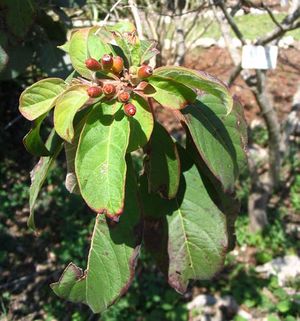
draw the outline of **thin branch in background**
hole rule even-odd
[[[170,49],[171,53],[170,57],[174,56],[176,51],[177,40],[175,38],[176,28],[174,28],[174,30],[172,32],[170,39]],[[171,64],[170,58],[169,57],[166,64]]]
[[[148,25],[152,35],[153,36],[149,38],[152,38],[157,41],[158,39],[158,35],[153,23],[153,22],[150,17],[150,20],[147,12],[145,14],[145,19]]]
[[[128,0],[128,3],[131,9],[131,10],[135,24],[138,36],[141,40],[144,39],[143,34],[142,25],[139,12],[135,1],[133,0]]]
[[[281,37],[287,32],[296,29],[300,27],[300,21],[296,22],[296,21],[300,16],[300,7],[298,7],[294,12],[286,16],[280,24],[280,27],[277,26],[277,27],[266,35],[263,36],[258,39],[255,44],[258,45],[265,45],[276,39]]]
[[[120,17],[117,9],[116,7],[113,11],[115,15],[117,21],[121,20],[120,19]]]
[[[257,167],[249,166],[251,181],[251,191],[248,202],[248,209],[250,217],[251,229],[255,231],[263,229],[267,223],[267,206],[274,190],[278,189],[280,182],[280,169],[283,157],[280,150],[280,146],[282,135],[279,119],[271,101],[268,97],[266,91],[266,73],[260,70],[256,70],[254,77],[243,75],[245,81],[251,90],[255,97],[263,118],[266,124],[268,133],[268,171],[263,174],[259,174],[253,181],[253,177],[256,175]],[[280,38],[287,32],[300,26],[300,22],[298,19],[300,16],[300,6],[291,14],[289,14],[279,23],[269,8],[264,8],[269,14],[276,26],[272,31],[262,36],[254,42],[254,45],[265,45]],[[232,17],[229,16],[224,1],[220,0],[217,4],[222,10],[226,20],[240,40],[244,38],[239,35],[239,30]],[[229,79],[229,86],[241,74],[242,70],[241,64],[237,64]]]
[[[195,9],[180,13],[171,13],[171,14],[160,12],[153,11],[150,13],[154,13],[160,16],[164,17],[168,17],[173,18],[177,16],[184,16],[198,11],[198,8]],[[211,7],[210,5],[206,5],[205,7],[205,5],[202,7],[206,8],[206,9]],[[144,6],[139,6],[140,9],[144,8],[145,9],[148,11],[149,11],[148,8],[142,7]]]
[[[286,52],[280,52],[278,57],[278,61],[280,61],[283,65],[288,66],[294,69],[298,72],[300,72],[300,65],[296,63],[291,62],[285,53]]]
[[[278,28],[274,30],[268,34],[264,37],[263,37],[256,42],[257,45],[265,45],[271,42],[276,39],[280,38],[286,33],[289,31],[291,31],[300,28],[300,21],[294,24],[293,22],[290,26],[288,26],[282,25],[281,28],[277,27]]]
[[[276,18],[273,13],[268,6],[266,6],[262,1],[262,6],[266,12],[267,12],[269,16],[276,26],[280,28],[281,30],[282,28],[282,27],[280,23]]]
[[[243,2],[239,1],[232,7],[231,8],[230,14],[233,18],[237,12],[242,8],[242,3]]]
[[[189,35],[191,31],[192,31],[196,24],[200,13],[203,9],[204,5],[204,2],[198,9],[195,14],[194,18],[190,26],[185,33],[185,37],[186,39]]]
[[[175,0],[174,3],[174,9],[175,15],[178,7],[179,7],[178,4],[178,0]],[[182,14],[182,12],[183,11],[179,10],[179,13]]]
[[[242,68],[241,61],[233,70],[230,75],[227,83],[229,87],[231,87],[235,81],[239,76],[242,70]]]
[[[250,0],[244,0],[244,1],[249,7],[266,11],[269,16],[276,26],[277,25],[280,29],[281,27],[280,22],[277,20],[270,8],[269,5],[267,5],[262,1],[258,4],[255,3]]]
[[[218,22],[222,35],[229,52],[231,58],[234,64],[234,65],[238,65],[241,61],[240,54],[239,50],[234,46],[232,42],[230,33],[232,29],[232,25],[235,25],[236,31],[237,29],[239,34],[240,33],[239,29],[230,15],[228,15],[227,9],[224,4],[223,9],[223,13],[225,11],[228,16],[232,21],[233,22],[229,23],[227,17],[223,18],[222,18],[218,15],[217,8],[213,6],[213,13],[217,22]],[[241,42],[243,43],[244,39],[240,35],[238,36]]]
[[[168,30],[168,27],[167,29],[166,24],[165,17],[161,16],[160,17],[158,27],[157,31],[158,30],[160,30],[159,37],[159,42],[162,43],[163,43],[163,40],[167,38],[166,30]],[[165,48],[163,48],[164,46],[163,45],[161,49],[163,50]]]
[[[188,10],[188,9],[190,2],[187,0],[185,1],[185,5],[183,9],[183,12],[187,12]]]
[[[18,121],[22,118],[22,115],[19,115],[16,117],[7,124],[4,128],[4,130],[7,130],[12,126]]]
[[[231,27],[233,31],[237,37],[241,42],[244,45],[246,45],[246,43],[242,34],[238,27],[233,18],[228,12],[226,7],[223,1],[221,0],[220,2],[219,0],[216,4],[222,11],[228,23]]]
[[[202,38],[202,37],[207,31],[212,24],[213,22],[213,20],[210,20],[204,27],[199,34],[196,34],[198,35],[193,38],[196,39]],[[193,43],[193,41],[192,41],[186,45],[186,54],[189,53],[192,47]]]
[[[110,17],[110,16],[112,13],[116,8],[122,1],[123,0],[118,0],[111,8],[108,12],[104,19],[100,22],[100,25],[103,26],[106,24]],[[97,33],[102,29],[98,29],[95,34],[97,35]]]
[[[295,23],[295,22],[300,16],[300,8],[297,8],[293,13],[286,16],[283,20],[280,25],[280,27],[278,26],[266,35],[265,35],[261,37],[255,41],[254,45],[265,45],[276,39],[281,37],[287,32],[295,29],[300,27],[300,21],[299,21]],[[240,64],[236,66],[229,77],[228,84],[229,86],[233,86],[232,85],[241,72],[242,71],[241,62]],[[226,8],[223,2],[221,1],[224,8],[226,9]],[[229,24],[229,22],[226,15],[224,14],[228,22]],[[231,21],[235,24],[234,20],[232,18]],[[224,11],[227,12],[227,10]]]

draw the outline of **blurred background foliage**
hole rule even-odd
[[[300,280],[296,278],[283,288],[276,276],[266,277],[257,272],[255,267],[270,261],[274,258],[299,254],[300,194],[300,176],[299,141],[295,140],[283,166],[293,169],[286,188],[276,192],[276,202],[270,204],[268,211],[269,225],[262,232],[250,233],[247,206],[249,192],[249,172],[242,173],[237,192],[242,205],[236,225],[237,243],[236,249],[228,255],[224,269],[211,281],[194,282],[186,295],[182,296],[173,291],[166,283],[149,256],[143,251],[137,269],[137,275],[127,295],[102,316],[93,315],[87,307],[59,300],[51,291],[49,283],[56,281],[65,265],[71,261],[84,268],[94,215],[76,195],[69,195],[63,184],[66,171],[64,155],[60,156],[46,182],[38,201],[36,213],[40,233],[35,234],[27,229],[29,172],[37,161],[26,152],[21,141],[31,125],[18,115],[18,97],[25,87],[44,77],[67,77],[71,69],[68,57],[56,47],[65,42],[72,29],[92,25],[104,19],[116,1],[77,0],[0,0],[0,153],[0,320],[66,320],[79,321],[92,320],[115,321],[160,321],[202,320],[200,309],[188,309],[188,303],[199,294],[218,297],[231,296],[241,309],[258,320],[299,320]],[[237,22],[250,39],[255,38],[262,28],[272,28],[269,16],[259,15],[259,19],[250,15],[242,15],[237,18]],[[188,37],[210,37],[218,39],[221,33],[214,19],[206,18],[197,22]],[[268,133],[263,125],[252,131],[251,139],[258,145],[264,147],[268,144]],[[192,68],[200,68],[204,49],[192,49],[185,64]],[[203,68],[223,78],[224,71],[217,61],[220,57],[217,48],[212,57],[215,64],[210,60]],[[111,13],[114,19],[131,18],[131,10],[125,5]],[[247,314],[228,313],[224,320],[247,320]],[[241,99],[247,102],[248,110],[254,109],[248,120],[256,113],[253,99],[247,95]],[[182,1],[168,1],[171,12],[176,12]],[[152,2],[154,11],[165,10],[163,1]],[[138,1],[139,9],[146,12],[148,1]],[[161,61],[167,61],[173,53],[167,50],[161,56]],[[295,39],[300,39],[299,29],[292,32]],[[165,116],[165,120],[173,129],[174,124]],[[172,27],[166,31],[172,41]],[[140,159],[136,157],[137,169],[140,165]]]

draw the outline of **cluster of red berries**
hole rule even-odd
[[[106,80],[102,85],[102,87],[97,85],[91,86],[87,89],[88,95],[92,98],[97,98],[103,94],[109,98],[116,96],[120,102],[124,104],[124,111],[126,115],[130,116],[134,116],[136,112],[136,107],[131,103],[129,103],[130,97],[130,92],[133,88],[126,83],[126,86],[116,86],[112,83]],[[112,72],[115,75],[119,77],[122,75],[124,76],[124,63],[122,58],[118,56],[114,57],[108,54],[104,54],[100,61],[98,61],[94,58],[90,58],[85,61],[86,66],[89,70],[96,71]],[[147,65],[143,65],[137,69],[136,75],[137,79],[143,79],[148,77],[152,75],[153,71],[152,67]],[[122,77],[123,81],[127,77]],[[121,80],[120,78],[120,83],[122,83]]]
[[[87,68],[93,71],[98,71],[102,70],[107,71],[111,71],[115,74],[117,75],[121,73],[122,72],[124,67],[124,63],[122,58],[118,56],[114,57],[108,54],[104,54],[100,61],[100,62],[93,58],[88,58],[85,62]]]

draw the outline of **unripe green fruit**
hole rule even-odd
[[[102,92],[102,88],[98,86],[91,86],[93,87],[89,87],[87,90],[87,94],[88,92],[89,97],[94,98],[101,96]]]
[[[92,58],[88,58],[85,62],[86,67],[90,70],[95,71],[97,71],[101,69],[101,65],[97,60]]]
[[[113,62],[112,69],[113,73],[118,75],[119,74],[123,71],[124,65],[123,59],[119,56],[115,56],[117,57],[113,57]]]
[[[144,79],[142,78],[147,78],[153,74],[153,69],[152,67],[147,65],[144,65],[139,68],[137,73],[138,77]]]
[[[107,96],[113,96],[116,92],[116,87],[112,84],[105,84],[103,87],[103,93]]]
[[[101,59],[102,68],[105,70],[110,70],[112,68],[113,64],[113,57],[111,55],[107,54],[105,54]]]
[[[136,113],[136,108],[132,103],[128,103],[124,105],[124,112],[126,115],[131,117],[135,115]]]
[[[124,103],[128,102],[130,98],[130,94],[127,92],[120,92],[118,95],[118,99],[119,101]]]

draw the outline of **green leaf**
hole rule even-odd
[[[282,301],[277,304],[277,308],[281,313],[285,313],[289,311],[291,309],[292,305],[292,304],[289,300],[285,300],[283,301]]]
[[[144,206],[146,220],[145,229],[145,242],[147,247],[157,259],[161,269],[167,276],[171,286],[181,293],[185,293],[189,279],[208,279],[212,277],[219,271],[223,264],[228,245],[228,239],[226,221],[226,217],[212,199],[210,195],[207,178],[199,172],[195,165],[190,164],[188,168],[184,168],[183,174],[181,178],[179,191],[175,199],[170,201],[160,199],[152,194],[147,196],[143,192],[143,201],[148,198],[147,203],[150,206]],[[160,217],[155,214],[158,210]]]
[[[141,40],[140,43],[140,65],[148,61],[159,53],[159,51],[155,48],[156,44],[154,41],[145,40]]]
[[[69,53],[70,41],[65,42],[63,45],[58,46],[56,47],[67,53]]]
[[[87,268],[85,272],[71,263],[65,270],[59,281],[51,285],[54,292],[59,296],[74,302],[82,302],[88,305],[92,309],[94,313],[101,313],[116,301],[121,296],[126,293],[133,279],[136,262],[139,252],[141,237],[140,210],[138,206],[137,189],[132,164],[128,163],[128,169],[126,183],[126,187],[125,208],[120,220],[116,225],[106,220],[103,215],[97,215],[96,221],[92,237],[91,246],[89,251]]]
[[[65,147],[65,151],[67,167],[67,173],[65,181],[65,185],[67,190],[71,193],[78,194],[79,196],[80,192],[78,182],[75,171],[75,158],[79,140],[80,135],[87,118],[89,111],[90,113],[90,107],[79,112],[76,116],[74,121],[76,125],[75,128],[75,134],[73,139],[72,144],[65,142],[64,147]]]
[[[89,79],[93,79],[93,72],[86,67],[85,62],[89,57],[99,60],[103,55],[111,53],[111,47],[107,44],[101,40],[99,36],[95,35],[95,28],[90,29],[84,29],[76,31],[72,36],[70,40],[69,49],[68,47],[71,62],[75,70],[80,74],[85,77]]]
[[[149,190],[155,193],[158,192],[164,197],[170,199],[175,197],[178,191],[180,174],[180,163],[176,145],[166,130],[156,121],[149,145],[149,159],[147,163],[147,171],[149,183]]]
[[[65,80],[65,82],[69,85],[73,84],[72,83],[72,80],[79,75],[77,74],[76,70],[73,70],[67,77]]]
[[[280,318],[278,316],[274,315],[269,315],[267,321],[280,321]]]
[[[43,121],[47,115],[47,113],[45,113],[45,114],[41,116],[34,121],[34,125],[32,129],[27,133],[23,140],[24,145],[28,152],[36,156],[49,156],[50,152],[49,151],[46,147],[40,135],[40,127]]]
[[[116,33],[114,35],[114,41],[116,42],[117,46],[113,46],[115,53],[119,55],[123,58],[125,66],[128,68],[132,63],[131,62],[131,52],[130,45],[120,34]],[[121,52],[117,52],[121,50]]]
[[[228,240],[228,252],[234,249],[236,240],[235,231],[235,221],[240,210],[240,203],[236,197],[235,193],[230,193],[224,192],[222,185],[216,178],[209,169],[201,157],[198,155],[196,147],[192,140],[190,136],[188,136],[186,142],[186,151],[191,159],[192,159],[197,166],[200,172],[207,178],[206,183],[206,187],[211,197],[214,202],[222,212],[226,215]],[[185,151],[182,147],[177,144],[178,149],[182,159],[187,158],[184,155]],[[181,164],[183,169],[187,166],[185,164]]]
[[[46,145],[50,152],[50,156],[41,157],[39,161],[36,165],[31,172],[31,184],[29,192],[29,197],[30,215],[27,223],[29,228],[35,229],[34,214],[34,208],[36,200],[43,184],[45,180],[54,161],[58,155],[62,148],[62,142],[59,136],[55,133],[54,129],[53,129],[47,140]]]
[[[112,26],[108,26],[105,28],[113,33],[114,39],[118,46],[122,50],[125,57],[129,65],[134,65],[138,66],[140,61],[141,56],[140,45],[140,41],[136,34],[136,30],[135,25],[130,22],[126,21],[122,21]]]
[[[122,34],[125,33],[134,33],[136,30],[135,25],[132,23],[128,21],[121,21],[111,26],[107,26],[106,28],[111,31],[116,31]]]
[[[146,87],[146,94],[148,94],[156,100],[160,104],[164,107],[169,108],[175,109],[179,109],[183,108],[194,101],[196,98],[196,94],[193,90],[178,82],[173,80],[158,76],[151,76],[148,81],[156,91],[152,93],[147,91]]]
[[[215,96],[221,99],[223,103],[226,108],[228,113],[232,110],[233,104],[233,100],[231,95],[226,85],[216,78],[209,74],[202,71],[197,71],[188,69],[184,67],[174,66],[170,67],[166,66],[167,67],[161,67],[154,70],[154,75],[165,77],[178,81],[186,86],[206,92]]]
[[[126,33],[118,31],[114,31],[113,34],[114,40],[118,47],[114,46],[113,45],[115,53],[125,57],[125,65],[128,63],[129,66],[133,65],[138,66],[140,63],[141,55],[140,46],[140,42],[135,33]],[[118,54],[118,48],[120,48],[122,52]]]
[[[103,213],[116,219],[122,213],[124,203],[126,167],[125,158],[126,150],[128,145],[130,128],[128,119],[121,108],[121,104],[114,101],[109,101],[96,105],[89,115],[86,123],[81,134],[75,162],[76,173],[79,183],[81,193],[86,202],[92,209],[98,213]]]
[[[130,137],[128,146],[127,151],[128,153],[136,150],[140,148],[144,147],[149,140],[153,129],[154,122],[152,113],[149,104],[142,98],[138,95],[134,94],[132,97],[131,101],[136,107],[136,114],[132,117],[129,118],[130,126]]]
[[[58,98],[65,90],[67,85],[62,79],[56,78],[48,78],[37,82],[28,88],[21,94],[19,104],[19,109],[22,115],[29,120],[33,120],[44,114],[50,110],[55,104]]]
[[[74,136],[74,132],[73,121],[76,114],[79,110],[81,108],[86,104],[89,99],[87,92],[87,86],[81,85],[77,85],[72,87],[67,91],[57,100],[56,105],[54,112],[54,123],[55,129],[58,135],[66,141],[72,143]]]
[[[24,37],[28,31],[34,20],[35,6],[33,1],[29,0],[15,0],[13,1],[9,0],[5,0],[4,3],[7,7],[6,15],[6,22],[9,29],[13,34],[19,37]]]
[[[245,152],[246,146],[246,124],[243,118],[241,106],[236,103],[231,114],[227,115],[223,103],[217,98],[211,95],[206,95],[197,98],[196,102],[190,105],[182,111],[186,125],[199,153],[206,164],[211,171],[222,184],[225,190],[230,191],[234,190],[234,184],[239,173],[246,165],[246,156]]]
[[[141,57],[140,44],[140,40],[136,37],[132,37],[134,38],[129,40],[130,46],[130,50],[131,62],[133,66],[139,66],[140,64]]]

